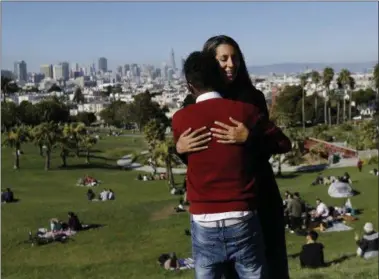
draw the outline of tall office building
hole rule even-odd
[[[103,72],[107,72],[108,68],[107,70],[107,59],[103,57],[101,57],[100,59],[99,57],[98,64],[98,70]]]
[[[46,78],[53,78],[53,66],[50,64],[45,64],[40,66],[40,73],[42,73],[45,77]]]
[[[171,49],[171,58],[170,56],[171,60],[171,66],[174,71],[176,70],[175,56],[174,51],[175,50]]]
[[[26,82],[28,80],[27,73],[27,66],[26,62],[22,60],[23,61],[18,61],[14,63],[14,75],[17,80]]]
[[[67,62],[62,62],[58,64],[53,66],[53,78],[56,80],[63,80],[65,81],[69,79],[70,72],[69,67],[69,63]]]
[[[124,67],[124,74],[126,75],[129,70],[130,72],[130,65],[129,64],[125,64]]]

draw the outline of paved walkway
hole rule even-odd
[[[313,170],[319,170],[321,171],[325,169],[332,168],[336,168],[351,167],[356,166],[357,162],[357,158],[350,158],[348,159],[342,159],[339,163],[331,165],[323,164],[319,165],[305,166],[290,166],[286,164],[282,164],[282,172],[292,173],[290,172]],[[137,171],[148,172],[150,173],[154,171],[151,166],[146,165],[142,165],[135,163],[131,165],[130,164],[129,168]],[[116,162],[120,166],[129,167],[127,166],[131,161],[131,155],[126,155],[121,159]],[[172,170],[174,174],[186,174],[186,168],[173,168]],[[157,170],[158,173],[165,173],[167,168],[162,167],[158,167]],[[273,167],[274,172],[277,172],[277,167]],[[148,151],[142,151],[141,154],[146,154]],[[125,161],[125,165],[121,164]]]

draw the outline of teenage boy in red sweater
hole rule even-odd
[[[213,279],[220,278],[224,272],[225,263],[234,262],[236,271],[240,278],[258,279],[266,277],[264,250],[260,224],[256,211],[257,198],[256,193],[255,176],[250,148],[259,148],[259,146],[245,145],[223,145],[212,139],[206,150],[188,154],[187,181],[187,197],[190,203],[192,245],[196,278],[201,279]],[[196,129],[205,126],[209,129],[214,126],[214,121],[227,122],[230,116],[246,125],[253,133],[269,135],[269,139],[265,144],[274,148],[282,144],[290,150],[291,144],[287,137],[272,123],[259,112],[258,108],[250,104],[224,99],[215,90],[216,85],[222,84],[221,76],[218,65],[214,58],[200,52],[194,52],[185,60],[184,71],[189,91],[196,97],[196,104],[187,107],[179,111],[173,116],[172,125],[175,142],[188,127]]]

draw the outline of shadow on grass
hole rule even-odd
[[[101,228],[106,226],[107,225],[99,224],[90,224],[86,225],[82,225],[82,230],[80,231],[87,231],[89,230]]]
[[[328,166],[328,164],[317,164],[319,165],[305,166],[304,166],[297,168],[296,172],[309,173],[319,172],[325,170]]]
[[[61,167],[58,169],[62,170],[66,170],[81,169],[100,169],[117,170],[121,170],[120,166],[103,163],[90,163],[88,164],[85,163],[81,164],[75,164],[69,165],[65,167]]]
[[[360,194],[360,192],[356,190],[352,190],[353,196],[361,195]]]
[[[13,201],[11,202],[2,202],[2,204],[11,204],[20,202],[20,199],[13,199]]]
[[[275,175],[276,178],[285,179],[290,179],[295,178],[299,176],[299,174],[295,173],[286,173],[288,174]]]
[[[345,255],[344,255],[340,257],[329,262],[325,263],[325,267],[329,267],[333,265],[341,263],[348,259],[357,256],[353,253]]]

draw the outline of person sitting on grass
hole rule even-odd
[[[369,172],[371,174],[377,176],[379,175],[378,169],[375,168]]]
[[[364,259],[368,259],[376,257],[378,257],[379,244],[378,243],[378,232],[374,231],[372,223],[366,223],[363,228],[365,233],[364,234],[362,238],[360,240],[358,234],[355,235],[355,240],[358,247],[357,251],[357,255],[364,258]]]
[[[108,191],[104,188],[102,192],[100,194],[100,199],[101,201],[105,201],[108,200]]]
[[[90,201],[94,200],[96,195],[95,194],[93,190],[92,189],[88,189],[87,194],[87,199]]]
[[[147,175],[143,175],[143,181],[148,181],[148,176]]]
[[[316,201],[317,206],[315,211],[313,211],[311,215],[313,219],[312,226],[312,228],[319,226],[321,231],[325,230],[325,225],[323,222],[328,216],[329,218],[329,209],[326,205],[326,204],[321,201],[322,200],[318,198]]]
[[[306,238],[307,244],[303,245],[300,254],[300,264],[302,268],[317,268],[324,267],[325,265],[324,258],[324,254],[323,250],[324,248],[323,244],[316,242],[318,238],[318,234],[314,231],[310,231],[307,235]]]
[[[56,232],[58,232],[62,230],[62,223],[56,218],[52,218],[50,221],[50,227],[51,231],[55,233]]]
[[[343,176],[339,178],[339,181],[342,182],[352,184],[352,182],[350,178],[350,176],[346,171]]]
[[[108,200],[115,200],[115,195],[112,189],[109,189],[108,194]]]
[[[163,265],[164,269],[168,270],[179,269],[180,266],[179,263],[178,259],[175,253],[170,253],[169,258],[165,261]]]
[[[68,212],[68,218],[69,216],[68,223],[68,228],[73,231],[80,231],[82,228],[82,226],[77,215],[72,212]]]
[[[14,201],[14,195],[10,188],[7,188],[5,192],[2,191],[2,202],[7,203],[15,202]]]
[[[314,181],[310,184],[313,186],[320,185],[324,183],[324,179],[322,175],[322,173],[318,173],[320,174],[316,177],[315,181]]]

